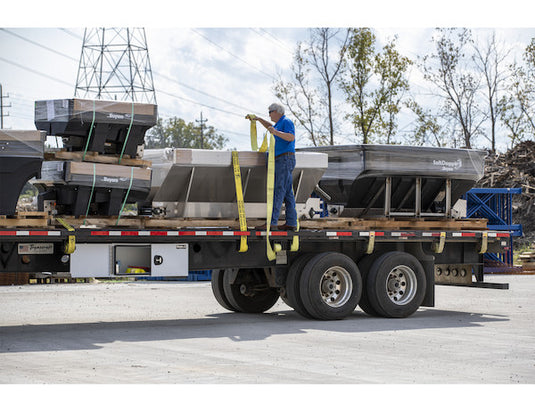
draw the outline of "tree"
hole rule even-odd
[[[411,110],[416,117],[415,120],[415,126],[409,134],[407,141],[410,144],[421,146],[429,143],[438,147],[442,147],[446,146],[448,138],[448,128],[443,125],[437,115],[432,113],[432,110],[423,108],[413,99],[411,99],[406,102],[406,106]]]
[[[511,66],[511,75],[507,84],[507,92],[499,101],[501,119],[508,130],[508,134],[511,141],[511,146],[524,139],[535,134],[535,39],[532,39],[530,44],[527,46],[523,56],[523,65],[515,63]]]
[[[345,92],[347,102],[354,108],[354,112],[347,116],[353,123],[355,134],[365,144],[370,143],[377,140],[384,143],[391,143],[397,129],[396,118],[402,107],[403,94],[409,90],[409,85],[406,75],[408,69],[412,62],[407,58],[399,54],[395,48],[396,37],[390,41],[380,52],[376,51],[376,37],[370,28],[352,28],[350,32],[350,37],[344,61],[343,74],[340,81],[341,87]]]
[[[487,40],[486,44],[481,48],[474,45],[475,54],[473,58],[476,66],[484,78],[486,89],[485,95],[488,108],[488,118],[490,122],[490,139],[492,152],[496,152],[496,136],[497,122],[500,117],[500,110],[504,107],[499,104],[500,98],[500,94],[503,90],[503,86],[507,76],[507,72],[502,69],[503,64],[509,53],[498,45],[496,40],[495,31]]]
[[[309,138],[314,146],[327,144],[334,145],[334,135],[336,127],[333,103],[334,88],[336,84],[335,79],[339,75],[348,37],[347,30],[344,39],[338,48],[337,57],[331,61],[332,54],[328,49],[341,30],[328,28],[316,28],[310,30],[310,40],[307,44],[298,43],[291,68],[293,75],[293,81],[285,83],[281,77],[274,86],[275,95],[285,104],[296,119],[306,130]],[[314,83],[320,87],[313,87]]]
[[[473,67],[469,67],[470,59],[466,58],[465,51],[472,42],[470,29],[436,29],[437,37],[435,41],[436,53],[424,56],[421,67],[424,73],[424,78],[438,88],[437,96],[443,100],[443,116],[455,120],[460,131],[465,147],[471,148],[473,140],[481,131],[481,126],[485,118],[478,105],[477,96],[481,84],[480,76]]]
[[[191,122],[187,124],[184,119],[173,117],[165,120],[158,119],[157,124],[147,132],[145,140],[145,146],[147,149],[152,148],[164,148],[168,147],[179,148],[201,148],[201,141],[200,130]],[[203,136],[203,149],[222,149],[229,140],[222,135],[218,134],[212,126],[204,127]]]

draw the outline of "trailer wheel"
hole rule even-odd
[[[300,282],[302,271],[305,266],[314,255],[312,254],[304,254],[297,257],[290,267],[286,281],[286,297],[289,303],[289,306],[293,308],[297,313],[306,318],[312,319],[312,317],[305,307],[302,300],[300,292]]]
[[[213,294],[219,304],[226,309],[230,311],[238,311],[237,308],[233,307],[230,303],[225,294],[223,285],[224,275],[224,270],[212,270],[211,285]]]
[[[313,318],[325,320],[335,320],[344,318],[353,312],[360,299],[362,291],[362,279],[358,268],[354,261],[347,256],[340,253],[326,252],[315,256],[306,264],[302,272],[300,282],[300,293],[305,309]]]
[[[358,266],[361,274],[363,285],[362,295],[358,305],[368,315],[376,317],[381,316],[371,305],[368,298],[367,286],[368,280],[368,274],[371,267],[377,258],[377,254],[371,254],[373,255],[368,255],[359,261]]]
[[[386,253],[378,258],[372,265],[368,274],[366,284],[367,296],[370,306],[379,314],[384,317],[399,318],[406,317],[414,313],[419,307],[423,300],[425,295],[426,285],[425,272],[420,262],[413,256],[407,253],[395,251]]]
[[[279,297],[278,289],[269,287],[266,277],[262,268],[257,269],[239,269],[235,279],[233,281],[233,270],[225,270],[223,276],[223,288],[227,299],[231,306],[236,308],[235,310],[239,312],[250,313],[261,313],[273,307]]]

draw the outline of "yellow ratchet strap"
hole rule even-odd
[[[75,245],[75,236],[73,235],[68,235],[67,242],[64,249],[64,253],[68,254],[72,254],[75,250],[76,246]],[[71,226],[61,218],[56,218],[56,222],[57,221],[66,228],[69,232],[73,232],[75,231],[73,227]]]
[[[267,132],[264,136],[260,149],[258,148],[257,135],[256,120],[256,115],[252,114],[245,115],[245,118],[250,120],[250,129],[251,147],[252,151],[266,152],[268,144],[267,137]]]
[[[242,184],[238,153],[237,151],[232,151],[232,157],[234,174],[236,195],[238,208],[240,227],[240,231],[245,232],[247,231],[247,227],[245,211],[244,204]],[[247,240],[247,236],[243,235],[240,239],[240,245],[239,252],[246,252],[248,249]]]
[[[290,247],[290,251],[293,252],[297,252],[299,249],[299,236],[294,234],[293,239]],[[299,219],[297,219],[297,225],[296,232],[298,232],[300,227],[299,223]]]
[[[267,184],[266,198],[267,202],[266,231],[266,238],[267,258],[271,261],[276,259],[276,252],[280,251],[282,248],[280,244],[275,244],[273,249],[269,240],[270,225],[272,214],[274,187],[275,158],[274,153],[275,140],[273,135],[269,132],[270,138],[268,157]]]

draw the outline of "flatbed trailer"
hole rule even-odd
[[[196,222],[194,227],[164,228],[130,225],[124,226],[74,227],[57,218],[53,225],[46,228],[0,228],[0,273],[65,273],[75,278],[95,277],[152,276],[186,277],[189,271],[212,270],[212,289],[215,297],[222,306],[231,311],[253,313],[264,312],[273,306],[280,297],[301,315],[308,318],[330,320],[341,319],[349,315],[358,305],[369,315],[388,317],[407,317],[421,306],[432,307],[435,302],[434,285],[439,284],[507,288],[506,284],[500,285],[484,282],[483,257],[484,252],[505,253],[509,244],[509,232],[489,230],[479,222],[473,229],[462,220],[450,219],[426,224],[409,220],[403,222],[355,220],[351,227],[351,219],[339,219],[340,225],[336,229],[336,220],[311,219],[297,232],[273,230],[269,232],[250,229],[244,231],[210,221]],[[275,258],[269,260],[267,252],[268,247],[275,251]],[[247,251],[239,251],[245,236]]]

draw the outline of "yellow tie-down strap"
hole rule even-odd
[[[245,211],[244,204],[242,184],[238,153],[237,151],[232,151],[232,157],[234,174],[236,195],[238,208],[240,227],[240,231],[245,232],[247,231],[247,227]],[[247,236],[243,235],[240,239],[240,245],[239,252],[246,252],[248,249],[247,240]]]
[[[267,151],[268,145],[267,137],[267,133],[264,134],[263,141],[259,150],[258,147],[256,122],[256,116],[253,114],[248,114],[245,118],[250,120],[250,129],[251,147],[252,151],[265,152]]]
[[[274,153],[274,136],[269,132],[270,137],[269,141],[268,162],[267,179],[267,183],[266,200],[267,206],[266,213],[267,211],[266,220],[266,240],[267,258],[271,261],[276,259],[276,252],[281,250],[282,248],[280,244],[275,244],[273,249],[269,240],[269,237],[272,213],[274,189],[274,172],[275,166],[274,162],[275,158]]]
[[[73,235],[68,235],[67,242],[64,249],[64,253],[68,254],[72,254],[75,250],[76,246],[75,241],[75,236]],[[62,225],[70,232],[74,232],[74,228],[71,226],[61,218],[56,218],[56,222],[57,221]]]

